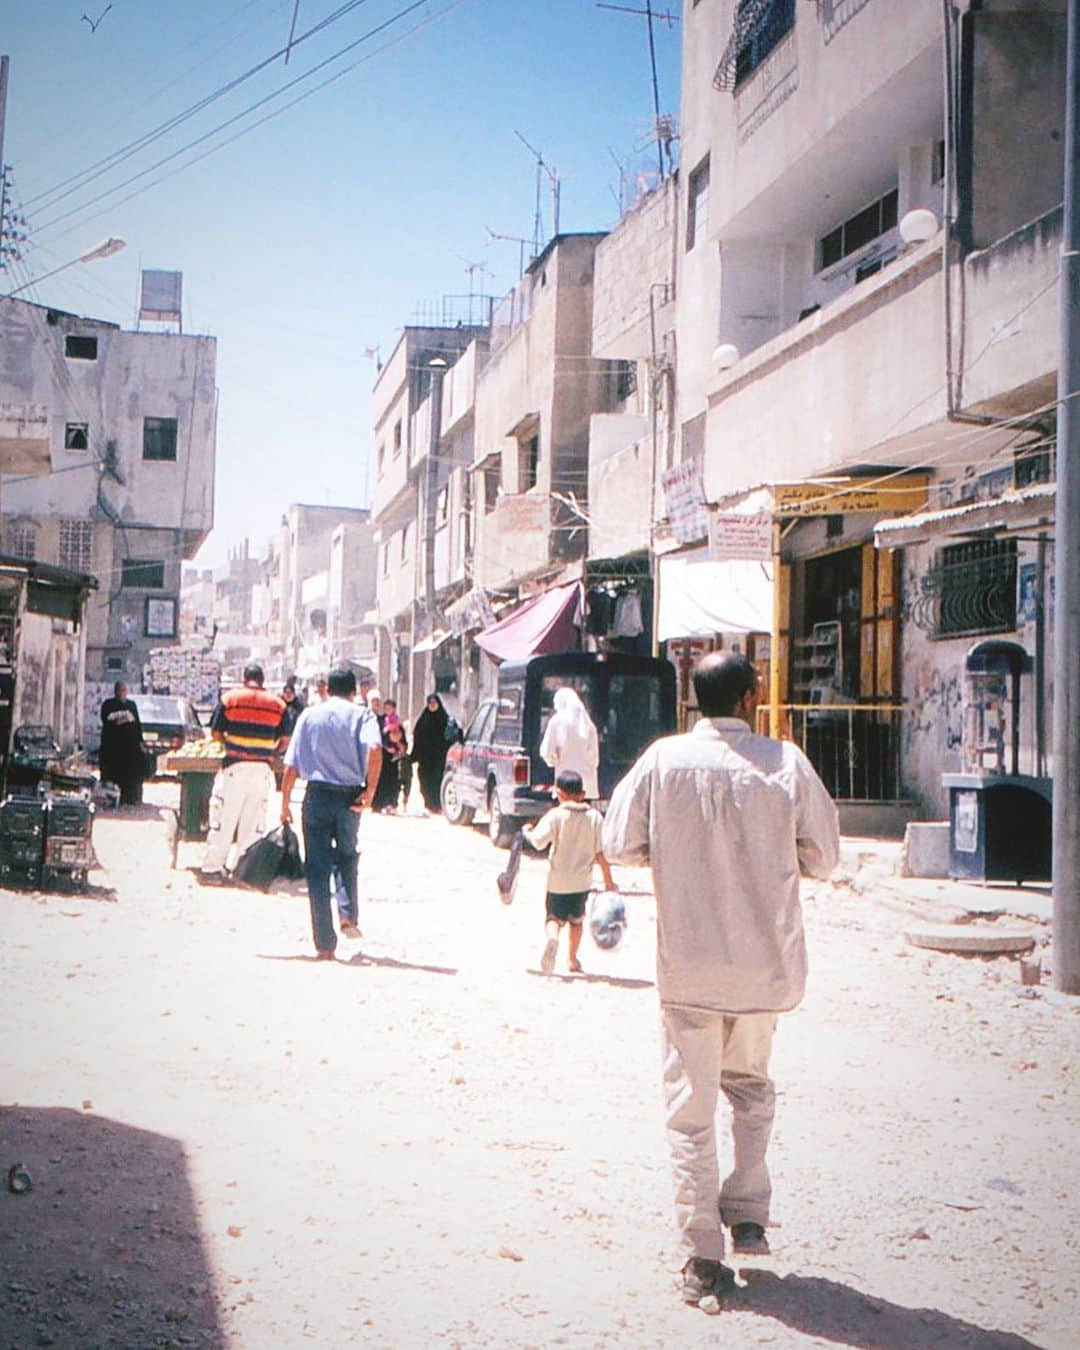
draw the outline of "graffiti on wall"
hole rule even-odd
[[[956,670],[950,673],[941,671],[928,658],[917,666],[909,706],[910,712],[905,722],[905,749],[911,750],[918,739],[940,734],[941,744],[947,752],[959,751],[962,742],[963,691],[960,673]]]

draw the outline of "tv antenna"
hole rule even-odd
[[[654,117],[654,138],[656,143],[659,175],[662,182],[665,176],[665,150],[667,155],[668,169],[672,168],[670,118],[662,119],[660,110],[659,87],[656,57],[654,25],[656,21],[666,22],[670,29],[679,20],[669,10],[659,13],[653,9],[652,0],[645,0],[643,8],[603,2],[596,0],[596,7],[644,17],[647,22],[647,29]]]
[[[519,246],[519,266],[518,273],[519,277],[524,275],[524,249],[531,241],[522,237],[493,231],[489,226],[485,226],[489,239],[489,243],[496,242],[517,242]]]
[[[560,216],[560,179],[554,167],[547,164],[541,152],[535,149],[519,131],[515,130],[514,134],[536,160],[536,183],[533,246],[532,255],[534,259],[540,255],[543,231],[542,210],[542,197],[543,179],[546,174],[550,184],[552,196],[553,236],[557,236],[559,232]]]

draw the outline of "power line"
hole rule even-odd
[[[267,68],[287,51],[284,46],[166,121],[90,166],[29,199],[26,205],[32,205],[48,198],[46,209],[56,204],[191,118]],[[348,0],[345,4],[314,26],[292,40],[291,46],[295,48],[369,0]],[[288,83],[280,93],[289,88]]]
[[[49,229],[124,188],[204,142],[292,88],[425,5],[432,0],[413,0],[413,2],[281,88],[123,182],[38,227],[40,231]],[[183,164],[115,202],[105,211],[84,218],[81,223],[89,223],[183,170],[192,166],[281,114],[419,30],[463,4],[466,0],[455,0],[427,20],[415,25],[401,36],[332,75],[290,101]]]

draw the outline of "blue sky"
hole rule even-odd
[[[58,203],[40,194],[156,127],[285,44],[294,0],[115,0],[93,33],[81,14],[97,20],[108,0],[39,0],[7,14],[0,40],[11,61],[5,154],[31,226],[31,246],[15,279],[42,275],[108,235],[123,236],[129,247],[114,258],[74,268],[25,294],[57,306],[132,325],[139,267],[177,268],[185,274],[184,330],[214,333],[219,339],[217,526],[198,561],[210,566],[247,534],[258,548],[291,500],[365,505],[371,442],[369,392],[375,370],[361,350],[378,344],[385,353],[421,304],[468,290],[467,261],[484,265],[475,287],[500,295],[516,282],[518,245],[490,242],[487,232],[532,236],[535,165],[514,134],[516,128],[556,166],[562,180],[562,230],[604,230],[617,219],[614,153],[638,168],[652,164],[646,143],[652,110],[644,19],[595,7],[593,0],[431,0],[281,101],[365,55],[372,58],[322,91],[192,167],[123,202],[187,155],[93,206],[88,201],[288,82],[403,8],[411,0],[367,0],[299,48],[165,137]],[[680,29],[657,26],[662,109],[677,113]],[[300,0],[298,34],[338,9],[341,0]]]

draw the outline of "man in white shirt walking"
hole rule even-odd
[[[726,1225],[736,1252],[766,1254],[771,1189],[765,1157],[774,1117],[774,1088],[767,1071],[778,1013],[794,1008],[804,995],[806,956],[799,891],[799,872],[825,879],[836,865],[838,845],[837,809],[806,757],[794,744],[755,735],[752,728],[759,699],[756,670],[744,656],[720,653],[705,657],[695,672],[694,685],[703,720],[688,734],[661,739],[648,749],[613,794],[603,833],[604,852],[610,861],[652,865],[658,920],[657,982],[662,1011],[663,1081],[675,1185],[676,1220],[683,1257],[683,1299],[692,1305],[731,1286],[734,1273],[721,1263]],[[734,1168],[720,1186],[714,1113],[722,1090],[732,1109]]]

